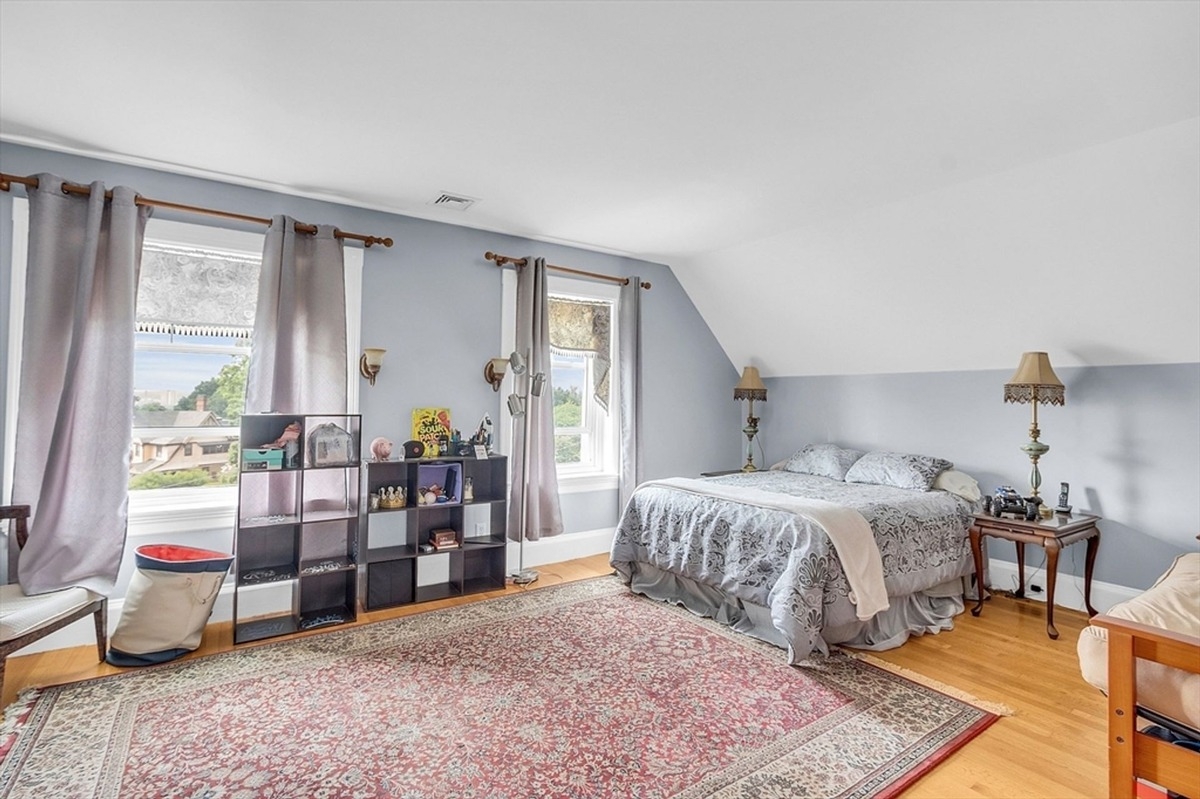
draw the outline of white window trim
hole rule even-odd
[[[18,404],[25,303],[26,269],[28,250],[29,211],[27,198],[16,196],[12,198],[12,219],[13,225],[9,301],[9,321],[5,391],[4,458],[2,479],[3,490],[0,494],[6,504],[11,504],[15,457],[16,423]]]
[[[613,448],[611,455],[612,469],[558,470],[559,494],[573,494],[617,489],[619,484],[619,466],[616,450],[620,427],[619,404],[615,399],[618,395],[618,369],[613,369],[610,382],[614,399],[610,404],[613,432],[607,445]],[[515,270],[503,270],[501,288],[501,358],[515,349],[517,275]],[[620,289],[616,284],[589,281],[551,275],[548,282],[549,293],[575,294],[612,300],[615,304],[619,301]],[[513,420],[506,403],[502,401],[496,427],[496,450],[503,454],[512,455]],[[511,371],[505,377],[499,393],[505,397],[513,391]],[[613,313],[613,354],[618,353],[617,314]]]
[[[165,489],[129,492],[127,536],[136,537],[202,531],[232,527],[235,522],[237,503],[237,485],[215,487]],[[28,201],[23,197],[13,197],[13,224],[6,390],[6,414],[4,431],[3,498],[11,502],[22,343],[29,220]],[[264,234],[151,218],[147,228],[147,240],[187,244],[213,249],[262,255]],[[349,413],[358,413],[359,403],[358,356],[361,338],[361,303],[364,253],[359,247],[346,247],[344,251],[347,312],[347,406]],[[171,435],[191,434],[194,430],[170,428]],[[146,427],[138,432],[151,432]],[[199,429],[211,433],[212,429]]]

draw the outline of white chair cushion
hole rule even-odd
[[[1113,606],[1106,615],[1200,638],[1200,553],[1188,553],[1179,557],[1151,588],[1131,599]],[[1200,730],[1200,676],[1143,660],[1138,660],[1138,703]],[[1107,630],[1089,625],[1081,632],[1077,648],[1082,675],[1087,682],[1107,693]]]
[[[82,587],[73,587],[54,592],[32,596],[25,595],[18,584],[7,584],[0,587],[0,642],[6,642],[48,625],[102,597]]]

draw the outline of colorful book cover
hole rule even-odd
[[[451,435],[451,423],[449,410],[445,408],[415,408],[412,414],[412,438],[424,442],[426,456],[441,454],[438,445],[439,438],[444,438],[448,441]]]

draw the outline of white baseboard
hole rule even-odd
[[[1084,577],[1064,573],[1060,570],[1056,581],[1055,606],[1086,612],[1084,602]],[[1143,593],[1143,589],[1136,589],[1093,579],[1091,597],[1093,608],[1102,613],[1118,603]],[[1017,564],[1005,560],[989,559],[987,581],[992,589],[1002,591],[1015,591],[1018,584],[1018,571]],[[1046,575],[1044,567],[1032,568],[1026,562],[1025,598],[1046,603]],[[1043,588],[1038,593],[1030,589],[1031,584]]]
[[[524,543],[524,561],[526,568],[609,552],[615,532],[614,527],[566,534]],[[17,651],[13,657],[58,649],[95,644],[93,619],[89,616],[66,627]],[[233,617],[233,581],[230,577],[223,586],[216,600],[209,623],[230,621]],[[115,598],[108,603],[108,629],[110,636],[120,618],[124,598]],[[507,551],[508,572],[513,574],[518,568],[519,548],[516,542],[510,542]]]
[[[524,565],[529,568],[550,563],[556,563],[611,551],[612,541],[615,534],[615,528],[604,528],[595,530],[560,535],[524,543]],[[520,547],[516,542],[510,541],[507,550],[507,563],[510,574],[518,570]]]

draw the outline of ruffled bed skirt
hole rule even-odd
[[[953,578],[928,589],[897,597],[889,597],[891,607],[868,620],[822,629],[822,637],[827,643],[878,651],[898,647],[911,636],[953,629],[953,618],[964,611],[964,578]],[[699,615],[712,618],[738,631],[790,651],[789,643],[771,619],[770,609],[765,606],[731,597],[718,589],[643,562],[621,565],[622,578],[627,576],[631,590],[656,600],[676,603]]]

